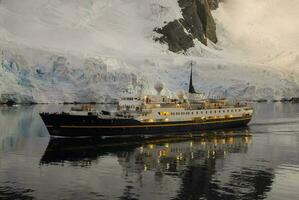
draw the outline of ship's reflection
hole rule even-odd
[[[236,129],[234,130],[230,130],[209,132],[178,134],[173,134],[150,136],[113,137],[104,138],[51,138],[49,142],[46,150],[41,160],[41,164],[53,164],[62,163],[66,161],[75,162],[86,162],[85,166],[89,164],[91,165],[93,160],[95,160],[104,155],[113,154],[117,156],[121,165],[123,165],[131,159],[138,159],[138,161],[143,162],[145,170],[155,168],[156,164],[163,165],[163,162],[168,172],[170,164],[165,161],[176,161],[184,165],[197,158],[206,158],[237,152],[242,153],[247,151],[247,146],[251,141],[251,136],[248,129]]]

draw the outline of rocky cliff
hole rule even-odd
[[[155,29],[155,31],[162,35],[154,39],[163,43],[167,43],[170,51],[177,52],[185,51],[190,48],[194,46],[194,40],[196,39],[207,46],[207,39],[217,44],[216,27],[213,17],[211,13],[211,9],[216,9],[220,0],[178,0],[179,5],[181,9],[182,14],[182,18],[167,23],[164,27]]]

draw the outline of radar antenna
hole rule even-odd
[[[163,90],[164,86],[162,82],[157,82],[159,83],[156,83],[154,87],[155,87],[156,90],[158,95],[161,95],[161,91]]]

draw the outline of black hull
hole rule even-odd
[[[132,135],[149,135],[186,132],[191,131],[201,131],[215,129],[232,128],[239,127],[243,127],[247,125],[252,118],[247,116],[248,117],[229,119],[215,120],[196,122],[192,121],[176,122],[145,123],[142,123],[136,120],[132,119],[102,119],[95,116],[77,116],[65,114],[54,114],[40,113],[41,116],[51,136],[74,137],[90,136],[94,137],[105,136]]]

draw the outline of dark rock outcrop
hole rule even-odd
[[[207,39],[211,40],[212,42],[217,43],[216,29],[216,25],[212,16],[211,11],[210,4],[213,5],[219,0],[178,0],[179,6],[181,7],[182,11],[183,18],[170,22],[161,28],[155,29],[156,32],[162,34],[162,36],[154,39],[163,43],[167,43],[170,51],[176,52],[185,51],[190,48],[194,46],[194,39],[198,39],[203,44],[207,45]]]
[[[214,10],[218,8],[219,7],[219,3],[225,1],[223,0],[208,0],[209,5],[212,10]]]
[[[184,29],[186,29],[185,28],[182,23],[182,19],[178,20],[177,20],[170,22],[165,26],[161,29],[156,29],[155,31],[163,35],[159,38],[156,38],[156,40],[161,42],[163,43],[167,43],[169,47],[169,50],[174,52],[178,52],[182,50],[186,51],[189,48],[194,46],[193,37],[191,34],[187,34]]]

